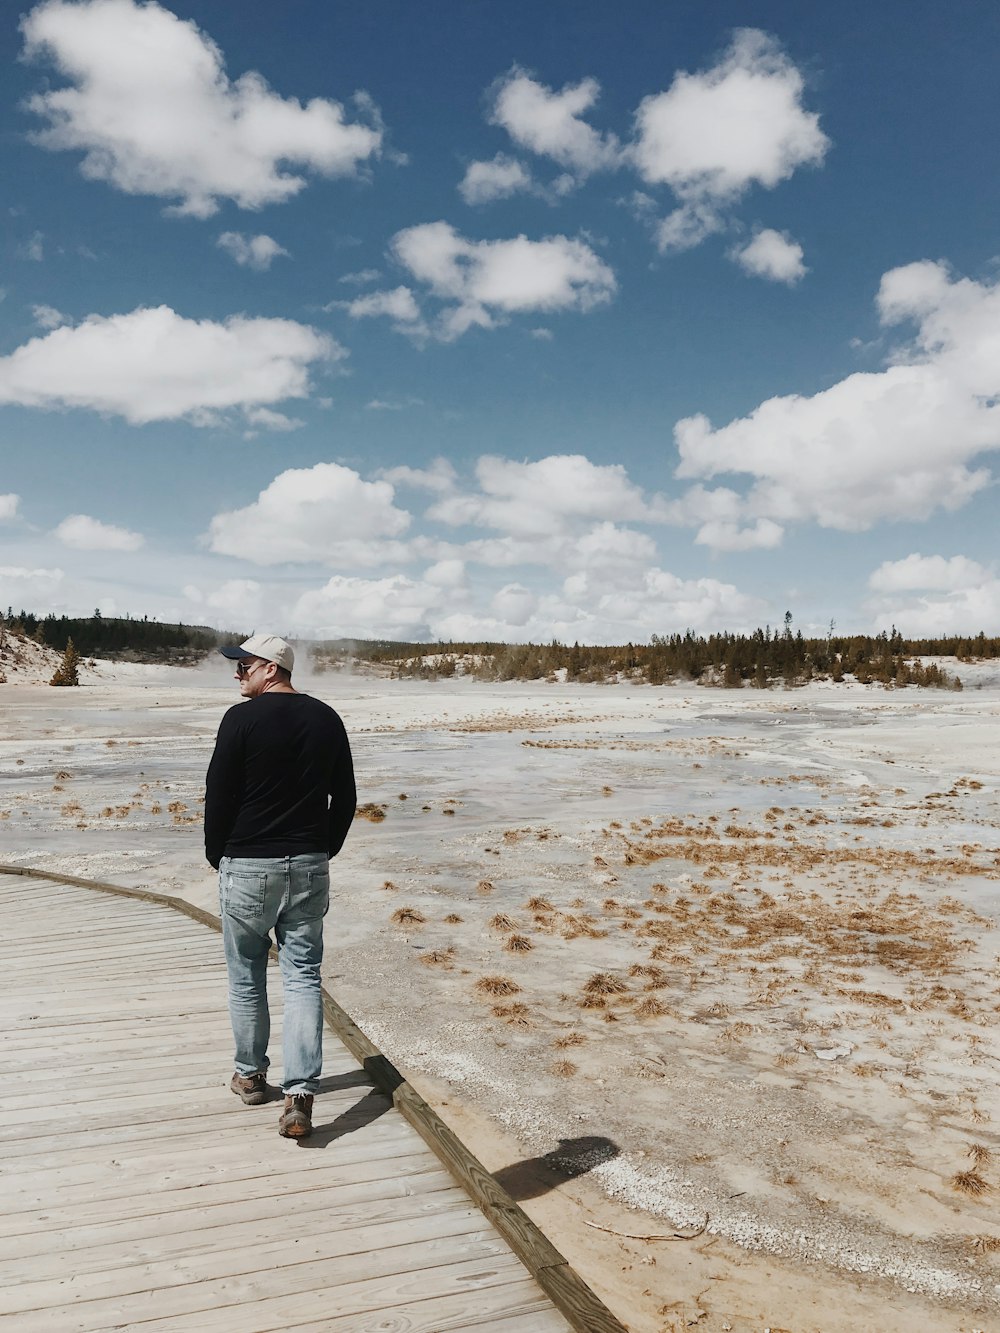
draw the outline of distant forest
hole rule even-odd
[[[336,640],[308,645],[316,671],[335,670],[364,662],[392,677],[445,678],[461,673],[492,681],[559,679],[584,682],[630,679],[655,685],[678,681],[695,681],[725,688],[802,684],[814,679],[851,680],[890,687],[927,686],[961,689],[959,679],[928,658],[955,658],[961,662],[1000,658],[1000,638],[984,635],[912,639],[893,629],[875,636],[835,634],[833,625],[826,636],[807,638],[793,630],[790,611],[780,628],[765,627],[748,634],[653,634],[648,644],[603,645],[470,642],[427,643],[386,640]],[[98,608],[91,617],[41,616],[9,608],[0,617],[0,640],[29,638],[63,652],[71,639],[80,657],[191,664],[224,643],[239,642],[245,635],[141,618],[103,616]]]
[[[80,657],[99,657],[108,659],[185,664],[197,661],[220,643],[233,639],[232,635],[220,633],[208,627],[163,623],[143,617],[139,619],[102,616],[98,608],[91,617],[39,616],[23,610],[16,612],[9,606],[5,615],[0,614],[0,647],[7,635],[15,639],[28,638],[62,652],[71,639]]]
[[[848,677],[860,683],[877,683],[887,687],[930,686],[961,689],[961,682],[934,662],[922,663],[920,657],[953,657],[961,661],[1000,658],[1000,638],[958,636],[936,639],[905,639],[896,629],[874,636],[829,634],[822,638],[807,638],[793,630],[789,612],[781,629],[767,627],[746,635],[729,634],[652,636],[649,643],[612,646],[566,645],[556,641],[544,645],[479,642],[416,643],[384,640],[364,642],[342,640],[315,646],[313,654],[317,669],[334,669],[359,660],[383,666],[395,676],[436,679],[462,671],[484,680],[539,680],[564,671],[567,680],[586,682],[632,679],[656,685],[681,680],[732,688],[748,685],[766,689],[773,681],[793,685],[824,678],[839,682]]]

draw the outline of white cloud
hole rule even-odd
[[[218,236],[217,245],[231,255],[239,265],[249,267],[257,271],[264,271],[270,268],[271,264],[276,257],[289,255],[288,251],[272,238],[265,234],[250,236],[234,231],[226,231]]]
[[[803,77],[773,37],[755,29],[740,29],[718,64],[700,74],[678,73],[668,91],[645,97],[636,113],[636,138],[630,150],[632,160],[646,183],[668,185],[679,200],[679,208],[660,225],[657,242],[663,250],[688,248],[722,226],[721,210],[735,203],[753,184],[771,189],[801,166],[821,164],[830,142],[820,129],[818,116],[802,107]]]
[[[509,240],[473,242],[461,237],[452,226],[444,221],[416,226],[397,233],[391,245],[398,261],[446,305],[440,317],[439,336],[447,340],[459,336],[474,325],[490,329],[515,313],[530,311],[589,310],[612,299],[617,286],[613,272],[585,242],[559,235],[532,242],[523,235]]]
[[[34,568],[14,566],[0,566],[0,581],[7,604],[19,609],[37,610],[56,594],[65,576],[63,570],[58,568]]]
[[[897,623],[905,635],[933,637],[952,634],[973,635],[981,630],[990,632],[1000,618],[1000,580],[994,571],[967,557],[925,556],[915,553],[897,561],[886,561],[871,574],[868,584],[876,595],[866,604],[877,626],[884,628]]]
[[[213,613],[213,622],[227,627],[238,625],[245,628],[263,623],[268,610],[266,593],[258,581],[246,579],[231,579],[211,588],[206,594],[197,585],[187,585],[183,590],[184,596],[198,607],[207,609]]]
[[[40,231],[35,231],[29,239],[20,250],[22,257],[35,262],[42,262],[44,258],[44,234]]]
[[[141,534],[124,528],[104,523],[88,515],[76,514],[65,518],[55,530],[55,536],[66,546],[83,551],[136,551],[145,543]]]
[[[40,304],[32,306],[32,314],[37,324],[44,329],[51,330],[71,322],[70,318],[50,305]]]
[[[266,407],[245,408],[244,415],[247,422],[251,427],[257,427],[276,432],[289,432],[301,428],[305,423],[301,419],[289,417],[285,414]]]
[[[529,330],[529,336],[537,340],[544,341],[551,341],[554,336],[550,329],[543,327],[536,327]]]
[[[981,586],[994,580],[993,573],[977,562],[960,555],[948,558],[939,555],[927,556],[913,553],[903,559],[885,562],[872,573],[868,580],[870,588],[879,592],[894,592],[918,590],[940,592],[956,592]]]
[[[716,430],[704,415],[683,419],[674,430],[680,457],[678,477],[709,478],[728,473],[749,475],[754,481],[748,494],[735,504],[727,500],[726,520],[769,520],[776,524],[812,520],[826,527],[860,532],[883,520],[924,520],[939,509],[956,510],[992,480],[986,468],[976,465],[981,456],[1000,447],[1000,285],[954,278],[944,264],[921,262],[890,271],[883,277],[877,302],[884,325],[915,321],[916,335],[898,348],[891,364],[880,372],[855,374],[812,396],[791,395],[767,400],[749,415]]]
[[[473,205],[491,202],[518,193],[532,190],[534,183],[530,172],[519,160],[498,153],[491,161],[475,161],[470,163],[458,188],[466,203]]]
[[[463,560],[456,558],[449,558],[438,561],[425,570],[424,577],[425,581],[433,586],[453,591],[464,589],[466,581],[466,566]]]
[[[19,506],[21,497],[17,494],[13,493],[0,494],[0,521],[9,521],[17,516]]]
[[[405,545],[395,540],[408,529],[411,515],[395,506],[393,485],[383,480],[366,482],[355,471],[334,463],[321,463],[309,468],[288,470],[278,475],[260,494],[257,500],[241,509],[220,513],[211,520],[209,537],[211,551],[231,555],[259,565],[293,562],[337,564],[360,567],[409,558]]]
[[[453,525],[471,524],[492,528],[517,538],[536,539],[570,532],[585,524],[618,519],[641,521],[655,518],[655,509],[648,505],[640,488],[631,483],[622,464],[596,465],[582,455],[553,455],[534,462],[518,462],[494,456],[482,456],[475,467],[480,492],[445,495],[428,512],[428,517]]]
[[[211,216],[224,198],[250,210],[291,198],[305,186],[305,176],[293,166],[327,175],[358,175],[359,165],[379,151],[383,137],[376,113],[362,100],[359,121],[349,122],[340,103],[318,97],[305,104],[273,93],[261,75],[250,71],[231,82],[225,71],[222,51],[204,32],[156,3],[131,0],[47,0],[21,20],[27,56],[50,61],[68,81],[68,86],[37,93],[26,105],[49,124],[32,137],[47,149],[83,151],[82,174],[127,192],[180,200],[176,211],[199,217]]]
[[[381,275],[378,269],[370,268],[344,274],[337,281],[343,284],[354,285],[358,286],[365,285],[378,279]]]
[[[214,423],[227,409],[257,407],[308,394],[310,364],[347,355],[336,342],[313,329],[289,320],[233,317],[223,322],[189,320],[162,306],[109,317],[91,315],[75,328],[63,327],[33,339],[0,360],[0,402],[46,408],[83,408],[121,416],[133,424],[188,418],[198,424]]]
[[[410,288],[402,285],[392,290],[377,291],[348,302],[345,307],[349,315],[354,318],[388,316],[398,325],[411,325],[421,321],[421,311]]]
[[[441,607],[445,592],[439,588],[398,574],[390,577],[373,580],[338,575],[333,577],[320,589],[304,593],[292,608],[294,622],[316,637],[387,637],[405,640],[428,641],[432,636],[428,616]]]
[[[535,612],[538,605],[538,597],[520,584],[512,583],[501,588],[492,598],[490,608],[494,616],[510,625],[517,626],[524,626]]]
[[[791,285],[799,281],[807,271],[803,261],[804,257],[802,246],[788,235],[773,229],[760,229],[745,246],[733,248],[729,256],[750,275]]]
[[[445,458],[439,457],[431,461],[427,468],[418,469],[405,465],[380,470],[378,476],[394,485],[407,486],[440,494],[452,493],[456,489],[457,474],[453,465]]]
[[[599,133],[583,119],[583,115],[596,103],[601,87],[594,78],[586,78],[575,84],[567,84],[558,92],[554,92],[515,65],[495,87],[490,120],[504,128],[515,142],[536,154],[550,158],[566,169],[568,174],[564,189],[595,171],[616,166],[621,159],[621,148],[614,135]]]

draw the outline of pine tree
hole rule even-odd
[[[53,686],[80,686],[78,668],[80,659],[72,638],[68,638],[62,661],[49,682]]]

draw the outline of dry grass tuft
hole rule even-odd
[[[571,1032],[556,1039],[554,1043],[555,1048],[560,1049],[564,1049],[581,1045],[585,1043],[587,1039],[584,1033],[577,1032]]]
[[[493,883],[487,879],[483,879],[478,882],[476,886],[476,891],[481,894],[489,894],[493,892],[495,887]]]
[[[499,913],[492,917],[488,924],[491,929],[502,931],[512,931],[517,929],[517,922],[505,913]]]
[[[404,907],[396,910],[391,917],[392,922],[399,925],[423,925],[426,921],[426,917],[417,909],[410,907]]]
[[[574,1075],[578,1072],[578,1067],[572,1062],[568,1060],[555,1061],[551,1068],[551,1072],[560,1077],[570,1077]]]
[[[450,967],[456,951],[452,946],[445,949],[435,949],[424,952],[420,957],[419,961],[426,966],[437,966]]]
[[[374,823],[382,822],[386,817],[386,808],[382,805],[374,803],[367,803],[358,806],[355,813],[356,818],[364,819]]]
[[[550,913],[556,910],[553,904],[542,897],[534,896],[525,904],[526,909],[534,913]]]
[[[530,1011],[526,1004],[516,1002],[509,1005],[494,1005],[491,1011],[494,1016],[505,1020],[509,1025],[522,1028],[527,1028],[531,1026]]]
[[[993,1159],[993,1151],[986,1145],[976,1142],[968,1146],[967,1154],[972,1160],[976,1167],[985,1166],[989,1165]]]
[[[382,886],[383,890],[392,891],[398,891],[398,886],[390,880],[385,880]]]
[[[584,991],[589,995],[607,995],[628,993],[628,986],[624,981],[607,972],[601,972],[593,975],[585,984]]]
[[[667,1013],[667,1008],[657,997],[650,995],[645,998],[636,1006],[634,1011],[637,1016],[642,1018],[653,1017],[658,1017]]]
[[[444,924],[462,924],[464,920],[461,916],[455,913],[450,913],[443,918]]]
[[[580,1007],[584,1009],[599,1009],[604,1010],[607,1006],[607,1000],[603,995],[597,994],[585,994],[580,1003]]]
[[[521,987],[511,978],[500,975],[489,975],[479,979],[475,984],[475,989],[483,995],[507,996],[520,993]]]
[[[505,950],[511,952],[526,952],[532,950],[534,946],[531,940],[526,936],[518,934],[512,934],[507,940],[504,946]]]
[[[970,1238],[973,1249],[978,1253],[983,1254],[1000,1251],[1000,1236],[983,1234]]]
[[[973,1170],[956,1173],[951,1180],[951,1185],[957,1191],[976,1198],[981,1197],[988,1193],[990,1187],[988,1181],[978,1172]]]

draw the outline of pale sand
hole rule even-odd
[[[590,1151],[500,1175],[632,1329],[789,1330],[983,1330],[1000,1326],[1000,1253],[991,1251],[999,1173],[997,1008],[1000,671],[990,665],[963,669],[965,693],[813,687],[764,694],[680,687],[430,684],[328,674],[308,686],[340,709],[353,739],[361,800],[385,807],[381,822],[358,820],[335,870],[326,977],[333,993],[495,1170],[553,1153],[561,1140],[594,1140]],[[196,671],[101,667],[82,690],[0,686],[3,859],[156,888],[214,908],[215,878],[201,858],[200,797],[216,725],[235,692],[223,665]],[[707,1231],[694,1240],[631,1242],[583,1226],[585,1221],[646,1236],[699,1225],[708,1214]],[[989,1188],[980,1198],[958,1191],[953,1177],[975,1169],[970,1144],[994,1151],[977,1169]],[[510,996],[483,996],[474,983],[499,974],[521,988]],[[597,972],[624,986],[581,1008]],[[425,921],[393,923],[397,910],[414,909]],[[524,935],[532,948],[510,953],[510,935]]]

